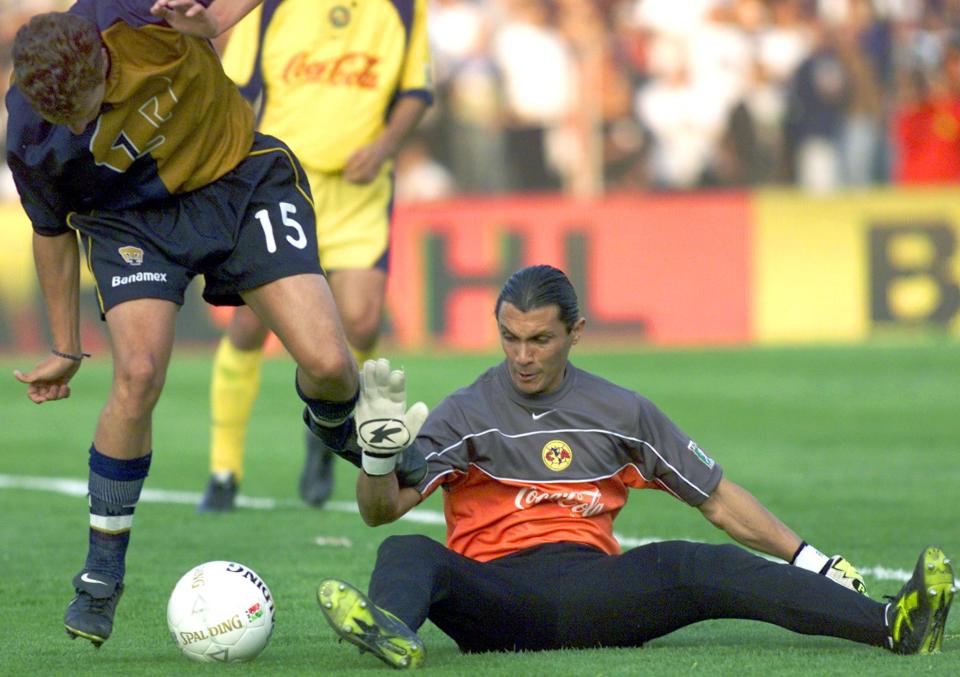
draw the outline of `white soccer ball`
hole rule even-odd
[[[211,561],[199,565],[184,574],[173,589],[167,607],[167,621],[172,637],[182,652],[191,659],[204,662],[229,662],[248,661],[257,657],[268,644],[274,628],[274,603],[270,591],[260,576],[244,565],[225,561]]]

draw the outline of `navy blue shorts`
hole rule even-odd
[[[187,284],[198,274],[205,276],[204,299],[214,305],[243,305],[240,293],[285,277],[306,273],[323,273],[318,257],[314,210],[309,187],[299,162],[286,145],[272,137],[258,134],[248,157],[226,175],[200,189],[129,210],[97,210],[69,215],[68,225],[80,232],[87,254],[87,262],[95,279],[102,314],[121,302],[143,298],[161,298],[182,305]]]

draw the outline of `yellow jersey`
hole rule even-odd
[[[369,143],[382,131],[394,101],[403,96],[418,96],[431,104],[433,96],[426,16],[426,0],[266,0],[233,28],[223,58],[224,69],[248,99],[259,106],[259,131],[284,139],[308,169],[324,172],[340,172],[353,151]]]

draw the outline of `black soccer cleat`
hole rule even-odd
[[[419,667],[425,659],[425,647],[417,634],[393,614],[376,606],[361,592],[346,582],[334,579],[328,579],[321,582],[317,591],[317,598],[325,618],[337,635],[360,648],[361,652],[368,651],[394,669],[411,669]]]
[[[98,572],[83,571],[72,579],[76,595],[67,608],[64,620],[65,631],[73,639],[80,637],[88,640],[98,649],[111,635],[116,606],[124,590],[123,583],[108,575]]]
[[[197,507],[197,512],[221,512],[232,511],[235,507],[236,498],[238,491],[238,485],[232,473],[224,479],[212,475],[201,500]]]
[[[926,654],[940,651],[948,613],[954,595],[957,590],[950,561],[938,547],[928,546],[921,554],[911,578],[885,608],[885,616],[889,634],[889,648],[897,654]]]
[[[305,433],[306,455],[305,464],[299,481],[299,493],[302,500],[308,505],[319,508],[328,500],[332,493],[334,485],[334,453],[319,437],[307,429]]]

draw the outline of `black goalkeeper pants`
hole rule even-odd
[[[381,545],[369,589],[371,601],[396,615],[416,631],[428,618],[467,652],[637,646],[700,620],[727,618],[750,619],[771,623],[798,633],[839,637],[872,645],[887,644],[883,605],[817,574],[787,564],[771,562],[734,545],[714,545],[684,541],[656,542],[612,556],[588,546],[569,543],[545,544],[485,563],[469,559],[425,536],[389,536]]]

